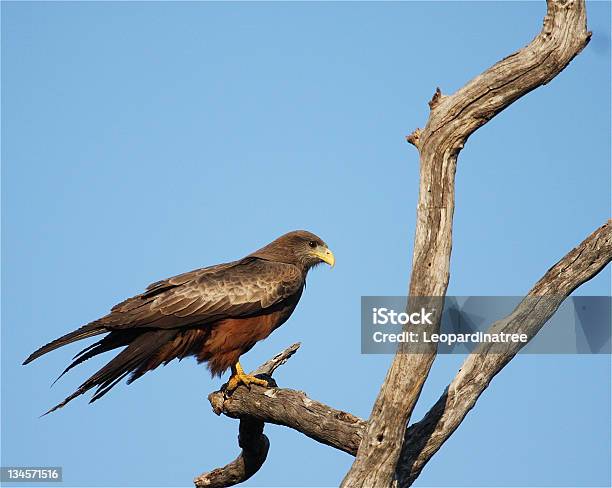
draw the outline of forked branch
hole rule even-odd
[[[401,487],[410,486],[428,461],[457,428],[491,381],[526,343],[511,343],[503,352],[490,350],[496,345],[483,343],[467,357],[456,376],[424,418],[407,429],[397,472],[397,478]],[[508,316],[492,325],[487,332],[525,333],[530,341],[548,321],[571,292],[600,272],[612,259],[612,221],[608,221],[558,262],[539,280],[513,312]]]
[[[226,466],[202,474],[193,480],[197,488],[207,487],[212,488],[219,488],[231,486],[245,481],[258,471],[266,459],[269,448],[269,439],[263,434],[264,422],[253,417],[245,416],[240,419],[238,442],[239,446],[242,450],[239,456]],[[257,375],[264,375],[271,378],[272,373],[281,365],[285,363],[299,348],[301,344],[295,343],[256,369],[252,374]],[[214,393],[208,396],[214,410],[219,414],[215,407]]]
[[[455,173],[458,154],[472,133],[523,95],[548,82],[561,72],[589,41],[590,35],[586,28],[585,0],[547,0],[548,7],[542,30],[529,45],[502,60],[472,80],[454,94],[445,97],[438,88],[430,103],[430,117],[423,130],[416,129],[407,139],[418,148],[420,155],[420,180],[412,270],[409,291],[410,297],[444,297],[448,286],[452,237]],[[354,463],[343,481],[342,487],[384,487],[392,485],[407,424],[436,355],[435,347],[425,354],[412,354],[412,345],[400,347],[393,361],[374,405],[365,434]],[[440,327],[438,314],[432,331]]]
[[[330,407],[320,402],[308,398],[304,392],[294,390],[277,388],[264,388],[260,386],[252,385],[250,390],[243,386],[228,394],[223,390],[210,393],[209,399],[214,412],[218,415],[223,414],[229,417],[240,419],[239,445],[243,449],[238,458],[225,466],[198,476],[194,481],[196,487],[223,487],[232,486],[246,480],[259,470],[266,458],[269,442],[263,432],[264,422],[290,427],[308,436],[317,441],[354,455],[357,451],[365,421],[351,414]],[[300,343],[291,346],[255,370],[251,374],[271,377],[272,373],[299,349]]]

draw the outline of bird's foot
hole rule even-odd
[[[231,376],[228,382],[226,387],[226,391],[231,392],[235,389],[242,384],[250,388],[250,385],[253,384],[265,387],[269,387],[269,383],[267,380],[259,378],[255,376],[242,373],[236,373]]]
[[[271,381],[252,375],[246,374],[238,361],[232,369],[232,374],[227,384],[225,390],[230,393],[242,384],[250,388],[250,385],[254,384],[265,387],[276,386],[271,384],[274,381],[270,378]]]

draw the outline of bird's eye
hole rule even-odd
[[[310,246],[308,247],[315,248],[317,245],[315,241],[309,241],[308,245]]]

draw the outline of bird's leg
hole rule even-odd
[[[262,379],[255,376],[246,374],[238,361],[235,366],[232,367],[232,374],[227,384],[226,390],[231,392],[237,388],[241,383],[249,387],[253,384],[259,385],[264,387],[268,387],[269,385],[268,381]]]

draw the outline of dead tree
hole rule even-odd
[[[411,345],[401,345],[387,374],[368,420],[340,411],[307,397],[303,392],[283,388],[241,387],[228,397],[222,390],[212,393],[209,398],[215,412],[240,420],[239,442],[242,452],[236,460],[226,466],[201,475],[194,480],[197,487],[225,487],[244,481],[258,470],[266,459],[269,443],[262,430],[266,422],[287,426],[325,444],[355,456],[355,461],[342,482],[343,487],[409,487],[430,459],[457,428],[496,374],[515,356],[524,344],[517,343],[502,354],[487,354],[488,344],[482,344],[466,358],[460,370],[423,419],[408,426],[412,412],[436,355],[435,347],[426,353],[411,354]],[[409,295],[416,297],[445,297],[449,278],[454,202],[454,180],[458,155],[471,134],[512,103],[536,88],[547,83],[560,73],[587,44],[591,35],[586,26],[585,0],[548,0],[542,31],[527,46],[502,60],[476,77],[452,95],[443,95],[438,87],[429,103],[430,113],[425,129],[417,129],[406,139],[418,149],[420,157],[420,185]],[[491,325],[489,331],[514,333],[518,328],[531,339],[553,315],[566,297],[579,286],[599,273],[612,260],[612,221],[608,221],[553,266],[533,287],[525,298],[509,316]],[[299,348],[297,343],[269,361],[255,372],[269,375]],[[433,329],[439,328],[440,315],[434,321]]]

